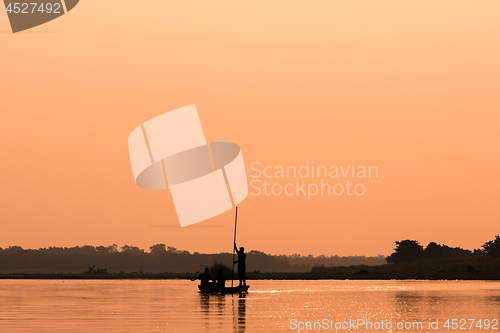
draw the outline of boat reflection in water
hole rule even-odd
[[[207,329],[214,326],[214,317],[216,322],[215,325],[221,327],[225,326],[227,322],[226,319],[230,313],[233,318],[233,332],[243,333],[246,329],[246,293],[234,294],[211,294],[199,293],[200,301],[200,306],[201,312],[205,314],[204,319],[205,319],[204,328]],[[231,310],[227,309],[226,307],[231,307]]]
[[[237,325],[235,325],[235,328],[237,328],[237,332],[244,332],[245,330],[246,307],[246,293],[242,293],[240,294],[239,295],[238,301],[237,316]]]

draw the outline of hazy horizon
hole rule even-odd
[[[106,247],[114,245],[114,243],[107,245],[94,245],[90,244],[67,246],[47,246],[36,248],[29,248],[18,245],[0,246],[0,248],[4,250],[10,247],[14,247],[18,246],[26,250],[36,250],[52,248],[72,248],[77,247],[81,248],[87,246],[91,246],[96,248],[102,246]],[[295,255],[306,256],[310,255],[310,253],[305,254],[303,253],[270,253],[263,251],[259,249],[249,248],[245,248],[245,252],[256,251],[264,252],[266,254],[276,256],[284,255],[289,256]],[[204,252],[189,250],[190,249],[175,248],[179,251],[187,251],[192,254],[196,252],[203,254],[211,254],[228,253],[232,253],[232,246],[231,250],[225,251],[223,250],[219,252]],[[338,257],[362,256],[369,257],[388,256],[391,254],[378,254],[376,255],[343,255]],[[157,244],[153,244],[146,247],[136,246],[141,250],[144,250],[145,253],[150,253],[150,247]],[[123,246],[135,246],[137,245],[131,244],[122,244],[120,245],[116,244],[120,252]],[[314,257],[323,255],[326,256],[337,256],[337,254],[319,254]],[[164,245],[169,246],[168,243]]]
[[[143,247],[132,244],[118,244],[114,243],[107,245],[94,245],[90,244],[67,246],[47,246],[36,248],[28,248],[18,245],[0,246],[0,249],[4,250],[10,247],[20,246],[24,250],[39,250],[51,248],[75,248],[77,247],[82,248],[88,246],[95,247],[93,248],[103,247],[108,248],[116,245],[117,250],[121,252],[125,246],[136,247],[142,250],[146,253],[151,253],[151,246],[163,244],[167,250],[171,247],[176,249],[178,251],[186,251],[193,255],[194,253],[207,254],[232,253],[232,246],[230,251],[208,252],[203,252],[180,248],[177,248],[168,244],[158,243]],[[257,251],[262,252],[268,255],[277,256],[283,255],[288,256],[298,255],[306,257],[313,254],[309,253],[300,253],[296,252],[292,253],[270,253],[254,248],[246,248],[245,252]],[[382,256],[386,257],[395,251],[392,251],[388,254],[366,255],[363,254],[359,255],[349,255],[327,254],[326,253],[317,255],[312,255],[315,257],[322,256],[331,257],[329,256],[350,257],[363,256],[369,258]],[[481,247],[487,240],[480,245],[474,248],[470,249],[458,246],[453,248],[458,248],[473,252],[476,250],[481,250]],[[419,243],[423,246],[424,250],[428,244],[433,242],[445,247],[449,245],[432,241],[426,244]]]

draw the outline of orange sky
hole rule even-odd
[[[207,252],[231,251],[234,210],[191,227],[180,228],[169,191],[144,190],[134,185],[126,139],[134,128],[157,115],[187,105],[196,104],[207,140],[239,143],[250,176],[250,164],[300,166],[313,159],[316,165],[377,165],[380,178],[365,181],[365,196],[318,197],[249,196],[239,207],[238,243],[248,248],[275,254],[375,255],[391,253],[395,241],[408,238],[474,249],[499,234],[500,91],[500,1],[331,1],[161,1],[137,2],[85,0],[66,16],[26,32],[11,35],[6,13],[0,13],[0,146],[2,153],[1,174],[0,247],[18,245],[28,248],[56,246],[127,244],[146,248],[158,242],[190,251]]]

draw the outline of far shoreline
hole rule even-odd
[[[246,271],[246,280],[488,280],[492,281],[500,280],[500,260],[481,259],[471,260],[456,260],[442,259],[440,260],[431,260],[400,264],[388,264],[371,266],[365,265],[337,266],[314,266],[309,271],[295,272],[279,272],[251,270]],[[47,270],[41,271],[27,269],[20,272],[12,271],[0,271],[0,279],[29,279],[86,280],[112,280],[141,279],[146,280],[189,279],[197,277],[201,272],[197,271],[180,272],[150,271],[109,271],[105,269],[94,270],[92,266],[88,271],[84,272],[73,271],[61,272]],[[221,264],[214,263],[210,268],[210,272],[214,277],[219,269],[223,269],[226,278],[229,282],[232,276],[231,269]],[[237,282],[237,274],[235,270],[233,277]]]
[[[496,273],[486,274],[431,274],[427,275],[423,274],[414,275],[410,274],[399,275],[372,275],[365,273],[351,274],[331,275],[315,274],[308,272],[304,273],[251,273],[247,274],[247,281],[264,280],[435,280],[446,280],[450,281],[455,280],[499,281],[500,277]],[[188,280],[196,276],[196,274],[186,273],[142,273],[135,272],[131,273],[111,273],[100,275],[94,275],[75,273],[0,273],[0,280]],[[239,281],[234,279],[235,283]]]

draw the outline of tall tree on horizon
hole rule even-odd
[[[408,240],[396,241],[395,253],[393,253],[386,259],[387,263],[393,264],[408,263],[414,262],[424,257],[424,251],[423,246],[420,245],[418,241],[414,240],[410,240],[406,239]]]
[[[482,245],[483,250],[486,254],[488,258],[500,258],[500,235],[496,235],[494,240],[487,242]]]

